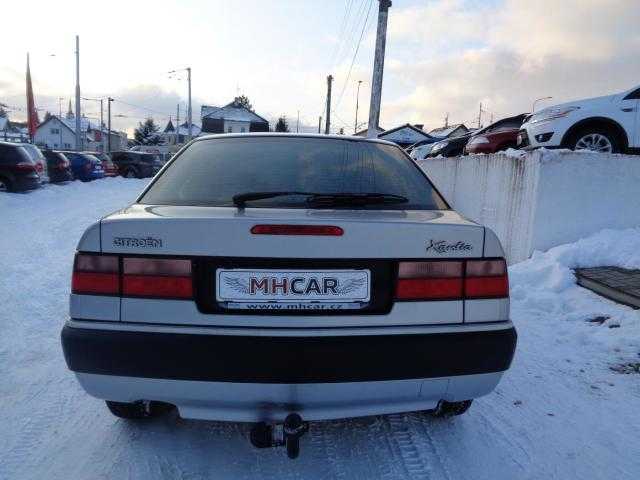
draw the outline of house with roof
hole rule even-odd
[[[76,125],[75,116],[70,108],[69,112],[63,118],[53,115],[47,120],[38,125],[34,139],[35,144],[45,148],[54,149],[75,149],[76,141]],[[111,151],[123,150],[127,149],[127,138],[126,133],[112,130],[109,132],[107,128],[91,122],[88,118],[82,117],[80,122],[81,136],[81,150],[102,152],[108,150],[109,136],[111,137]]]
[[[424,131],[422,124],[415,124],[413,125],[408,123],[385,131],[378,135],[378,138],[396,143],[403,148],[410,146],[418,142],[425,141],[428,143],[429,141],[434,142],[438,140],[438,139]]]
[[[10,121],[8,116],[0,117],[0,140],[19,143],[24,143],[29,142],[29,137],[28,130],[24,122],[14,122]]]
[[[365,139],[368,135],[369,128],[365,128],[365,129],[359,131],[354,134],[354,136],[365,137]],[[378,125],[376,129],[376,137],[382,133],[386,130]]]
[[[171,117],[161,133],[159,134],[164,144],[173,145],[185,143],[188,139],[189,133],[188,123],[185,122],[177,127],[173,124]],[[197,137],[203,132],[199,125],[192,123],[191,136],[193,138]]]
[[[265,119],[241,104],[236,97],[234,101],[222,107],[218,107],[205,105],[201,106],[201,121],[203,133],[233,133],[256,132],[269,132],[269,122]]]
[[[430,136],[441,138],[439,139],[458,137],[469,133],[469,129],[463,124],[455,124],[451,125],[446,125],[442,127],[434,129],[428,132]]]
[[[407,123],[388,130],[378,127],[377,132],[377,138],[393,142],[404,148],[421,141],[430,141],[434,142],[439,139],[423,131],[423,124],[411,124]],[[368,133],[368,128],[354,134],[357,136],[366,137]]]

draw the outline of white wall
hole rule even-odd
[[[65,126],[58,120],[54,118],[36,130],[35,138],[34,139],[36,144],[45,146],[48,148],[63,149],[75,149],[75,134]],[[51,129],[57,129],[61,132],[55,134],[51,133]]]
[[[250,122],[236,121],[228,120],[224,120],[224,133],[235,133],[250,132]],[[231,128],[231,131],[228,129]]]
[[[463,215],[494,230],[502,242],[510,264],[528,258],[534,250],[544,250],[563,243],[572,242],[605,228],[626,228],[640,225],[640,156],[597,154],[542,150],[520,155],[499,154],[423,160],[419,163],[453,207]]]

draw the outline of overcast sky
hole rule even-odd
[[[378,0],[250,0],[112,1],[105,3],[30,0],[28,11],[14,3],[2,8],[3,49],[0,58],[0,101],[12,107],[11,117],[18,120],[24,117],[24,81],[26,52],[30,52],[36,103],[39,109],[57,112],[60,96],[65,110],[74,93],[74,34],[80,35],[82,95],[86,97],[114,96],[113,113],[116,127],[129,130],[147,115],[164,124],[186,98],[185,74],[170,79],[168,70],[192,66],[193,75],[194,122],[199,123],[200,104],[224,105],[239,93],[249,96],[257,113],[271,120],[284,113],[293,127],[299,110],[302,124],[317,129],[318,115],[323,115],[327,74],[334,74],[332,117],[333,128],[353,132],[357,80],[361,80],[359,123],[367,119]],[[380,126],[389,128],[409,122],[425,124],[426,130],[441,126],[448,112],[450,123],[476,124],[480,101],[484,106],[483,122],[531,110],[533,99],[553,95],[551,103],[621,91],[640,84],[640,0],[394,0],[390,13]],[[82,111],[91,118],[98,115],[99,105],[86,100]],[[347,83],[347,77],[362,31],[364,36]]]

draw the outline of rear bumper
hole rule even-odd
[[[434,409],[440,400],[459,401],[486,395],[494,389],[511,362],[516,344],[516,333],[510,322],[504,322],[504,328],[440,333],[321,336],[250,336],[140,331],[108,330],[64,326],[62,333],[62,344],[67,363],[87,393],[97,398],[125,402],[155,400],[174,404],[184,418],[233,421],[281,421],[292,411],[299,412],[306,420],[321,420]]]
[[[151,399],[176,405],[182,418],[205,420],[244,422],[275,421],[282,422],[290,412],[297,412],[306,420],[325,420],[428,410],[435,409],[440,400],[455,402],[480,397],[493,391],[502,377],[502,372],[442,378],[363,382],[288,384],[269,384],[191,381],[141,378],[75,373],[85,391],[96,398],[124,402]]]
[[[86,329],[67,326],[62,329],[62,344],[67,364],[72,371],[92,374],[163,379],[216,382],[290,384],[377,381],[434,378],[501,372],[509,368],[515,350],[516,332],[512,326],[501,330],[414,334],[331,336],[259,336],[213,335]]]
[[[50,173],[50,182],[53,183],[60,183],[70,181],[74,180],[73,179],[73,177],[70,171],[55,171]]]
[[[27,177],[19,176],[15,177],[13,186],[16,191],[23,191],[36,189],[41,187],[42,183],[39,177]]]

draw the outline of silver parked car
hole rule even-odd
[[[473,399],[492,392],[511,363],[517,337],[509,316],[508,281],[503,250],[494,232],[455,213],[424,174],[397,145],[383,141],[341,136],[249,134],[200,137],[166,164],[133,205],[105,217],[87,229],[76,248],[69,318],[61,333],[66,362],[88,394],[104,400],[115,415],[128,418],[150,417],[174,405],[184,418],[258,422],[251,439],[259,447],[285,442],[295,457],[298,437],[306,430],[306,421],[425,410],[440,416],[466,412]]]

